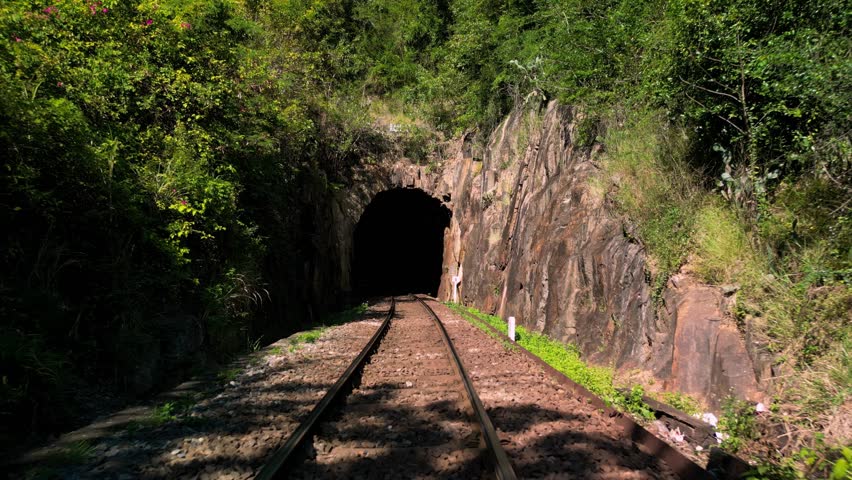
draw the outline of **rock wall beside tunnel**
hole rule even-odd
[[[606,211],[603,196],[594,190],[591,183],[596,167],[593,159],[598,150],[576,148],[577,117],[574,110],[551,103],[544,112],[526,110],[510,116],[492,135],[481,159],[462,159],[456,167],[459,178],[453,195],[461,243],[460,258],[463,269],[463,299],[502,316],[515,315],[524,325],[563,341],[577,344],[591,360],[600,363],[614,362],[621,368],[645,367],[659,371],[666,362],[661,350],[672,349],[666,326],[657,324],[648,286],[645,280],[645,262],[641,246],[630,242],[623,232],[622,223]]]
[[[661,303],[653,301],[643,247],[626,234],[628,221],[613,213],[597,175],[600,147],[579,148],[577,138],[581,116],[575,109],[550,102],[544,109],[513,112],[491,135],[481,152],[469,148],[462,139],[456,141],[454,155],[437,178],[420,183],[433,186],[432,195],[450,197],[454,214],[445,239],[445,276],[440,294],[442,299],[451,298],[450,276],[462,273],[461,293],[465,302],[503,317],[516,316],[522,325],[580,347],[586,358],[597,364],[612,365],[623,371],[638,370],[655,376],[663,387],[692,394],[715,406],[730,392],[742,398],[760,399],[754,369],[741,335],[727,312],[727,301],[719,289],[681,278],[679,286],[669,282]]]

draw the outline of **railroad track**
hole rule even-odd
[[[401,300],[392,299],[390,308],[381,326],[341,377],[258,474],[257,479],[290,478],[496,478],[503,480],[516,479],[515,474],[482,403],[442,323],[432,309],[418,297]]]
[[[256,478],[263,480],[275,478],[311,479],[318,478],[390,479],[407,478],[483,478],[516,479],[515,468],[523,478],[593,478],[603,480],[651,479],[716,480],[739,478],[742,465],[719,463],[710,473],[624,415],[613,410],[600,399],[519,346],[507,350],[506,343],[487,339],[477,328],[460,319],[448,320],[446,327],[423,298],[391,299],[387,316],[360,354],[280,449],[266,463]],[[476,392],[467,369],[462,364],[459,351],[476,377],[480,392]],[[488,416],[479,395],[487,401],[494,420]],[[441,305],[435,306],[445,317],[454,315]],[[494,423],[501,428],[502,443],[495,432]]]

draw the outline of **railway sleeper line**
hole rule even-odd
[[[355,360],[280,449],[273,454],[256,478],[264,480],[276,478],[481,478],[516,479],[515,474],[482,403],[442,323],[432,309],[420,298],[412,296],[406,300],[391,299],[391,306],[382,324]]]

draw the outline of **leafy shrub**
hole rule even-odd
[[[136,354],[156,352],[168,334],[160,318],[184,318],[203,327],[204,349],[221,360],[250,345],[282,302],[269,302],[271,281],[285,277],[277,291],[284,291],[291,280],[280,274],[299,258],[301,193],[297,182],[326,168],[336,173],[332,160],[351,155],[355,144],[313,138],[321,116],[327,131],[357,131],[355,116],[319,115],[326,106],[315,102],[313,73],[321,61],[270,26],[297,7],[265,3],[251,14],[241,2],[181,0],[116,2],[66,1],[44,7],[25,0],[13,0],[0,4],[0,151],[8,161],[0,178],[0,217],[10,234],[3,237],[0,282],[2,340],[31,339],[27,354],[5,349],[0,370],[4,383],[3,413],[16,428],[61,429],[59,407],[72,400],[57,380],[73,370],[82,382],[109,382],[117,389],[152,385],[134,380],[149,373]],[[324,194],[329,185],[307,184]]]
[[[757,431],[754,407],[748,402],[731,397],[725,399],[722,405],[723,412],[720,419],[718,425],[719,430],[727,436],[722,443],[722,447],[734,452],[738,450],[747,442],[757,437]]]
[[[686,394],[679,392],[664,392],[659,395],[659,399],[663,402],[690,415],[696,415],[701,413],[702,411],[700,403],[695,399]]]

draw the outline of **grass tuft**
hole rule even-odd
[[[714,204],[710,204],[701,208],[697,213],[693,238],[695,245],[695,269],[699,276],[708,283],[716,284],[737,282],[758,279],[763,269],[758,262],[743,226],[730,209]]]
[[[369,309],[368,303],[364,302],[353,307],[331,315],[323,319],[320,326],[314,328],[294,335],[289,339],[289,352],[294,352],[300,349],[303,344],[311,344],[319,340],[329,327],[351,322],[360,319],[366,314]]]
[[[703,412],[701,405],[697,400],[686,394],[679,392],[663,392],[657,395],[658,400],[677,409],[690,415],[697,415]]]
[[[635,233],[630,226],[625,228],[625,234],[631,241],[638,240],[646,247],[653,276],[654,294],[657,299],[668,278],[680,268],[686,260],[698,202],[697,187],[689,180],[695,176],[680,159],[686,150],[687,139],[683,131],[665,126],[660,113],[647,111],[631,117],[631,121],[622,127],[608,129],[605,137],[606,151],[601,160],[602,174],[597,180],[596,188],[606,193],[615,203],[617,210],[625,214],[636,227]]]

